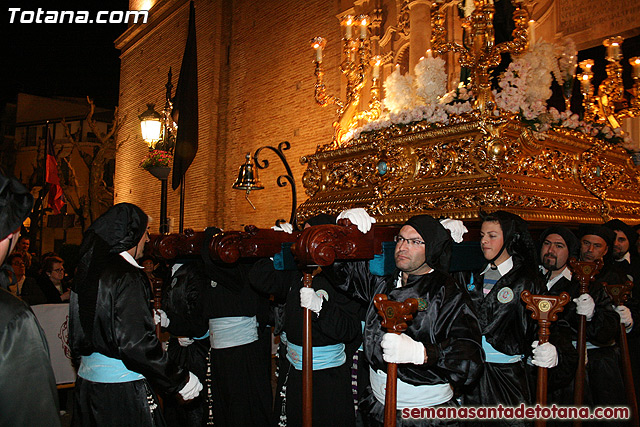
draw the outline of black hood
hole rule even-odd
[[[404,225],[408,225],[414,228],[420,235],[425,243],[425,254],[426,262],[431,268],[445,272],[449,270],[452,243],[453,241],[448,230],[443,227],[438,220],[429,215],[419,215],[410,218]]]

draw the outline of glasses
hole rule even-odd
[[[398,235],[394,237],[394,241],[398,244],[405,243],[410,247],[417,247],[421,245],[425,245],[425,242],[418,239],[408,239],[403,237],[399,235]]]
[[[61,272],[63,272],[66,270],[63,268],[57,268],[59,269],[54,269],[51,271],[59,273]]]

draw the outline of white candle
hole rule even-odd
[[[432,51],[431,49],[427,49],[427,58],[433,58]]]
[[[345,29],[345,38],[349,40],[352,36],[352,30],[353,18],[350,14],[349,16],[346,16],[343,20],[343,22],[346,28]]]
[[[360,38],[362,39],[366,39],[367,35],[367,20],[366,18],[362,20],[360,26]]]
[[[316,37],[311,40],[311,46],[316,52],[316,62],[321,63],[322,61],[322,55],[323,49],[326,44],[326,40],[321,37]]]
[[[634,57],[629,59],[629,62],[632,67],[632,77],[635,79],[640,79],[640,57]]]
[[[603,44],[606,48],[607,60],[612,61],[617,61],[622,58],[621,51],[621,45],[623,40],[622,37],[614,37],[604,40]]]
[[[535,42],[535,22],[534,20],[530,20],[528,24],[529,42],[530,46],[534,46],[533,45]]]
[[[590,78],[591,77],[586,74],[582,74],[580,79],[582,92],[584,93],[588,93],[591,87]]]

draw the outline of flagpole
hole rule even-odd
[[[185,174],[182,178],[180,186],[180,203],[179,224],[179,233],[183,233],[184,217],[184,210],[185,188],[185,179],[184,179],[186,175]]]
[[[49,134],[49,120],[46,121],[45,145],[43,148],[43,155],[44,169],[42,187],[41,191],[41,195],[42,201],[41,200],[40,223],[40,228],[39,251],[39,255],[42,256],[43,237],[44,221],[44,195],[48,193],[48,189],[46,189],[47,184],[46,180],[47,174],[47,141]]]

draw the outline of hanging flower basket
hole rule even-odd
[[[151,150],[140,163],[140,167],[146,170],[158,179],[167,179],[171,170],[171,168],[173,157],[171,153],[163,150]]]
[[[167,179],[171,171],[171,167],[164,167],[158,166],[160,167],[151,167],[146,169],[147,171],[155,177],[160,180],[164,180]]]

